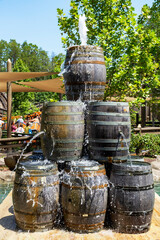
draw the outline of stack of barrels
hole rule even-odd
[[[131,132],[129,107],[127,102],[103,102],[106,77],[106,72],[103,51],[100,47],[92,46],[74,46],[69,48],[66,55],[64,76],[67,101],[44,103],[42,114],[41,128],[45,133],[41,140],[41,144],[43,152],[33,153],[28,162],[20,163],[17,168],[13,196],[13,203],[17,225],[24,230],[38,231],[50,229],[55,226],[59,215],[57,209],[60,206],[61,216],[60,220],[69,230],[80,233],[86,233],[99,231],[105,226],[109,226],[116,231],[124,233],[141,233],[149,230],[154,202],[154,189],[152,172],[150,163],[138,161],[128,161],[130,138]],[[19,207],[20,199],[23,199],[24,206]],[[37,161],[34,156],[39,156]],[[60,173],[58,177],[58,169]],[[25,214],[26,218],[22,218]]]

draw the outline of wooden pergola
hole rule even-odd
[[[11,114],[12,92],[44,92],[48,91],[52,92],[65,93],[63,86],[63,78],[58,78],[45,80],[41,81],[31,82],[19,82],[17,85],[16,81],[39,77],[48,76],[58,74],[58,72],[12,72],[11,62],[9,59],[7,62],[7,72],[0,72],[0,91],[3,92],[7,92],[7,137],[10,138],[11,136]]]

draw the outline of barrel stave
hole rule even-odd
[[[110,207],[109,213],[111,225],[114,229],[120,232],[129,233],[140,233],[148,231],[150,226],[154,203],[154,186],[153,177],[150,164],[142,162],[127,162],[129,163],[116,164],[112,164],[111,172],[110,177],[111,185],[109,193],[109,209]]]
[[[67,52],[64,67],[65,65],[65,70],[63,76],[64,76],[66,93],[68,100],[74,100],[81,99],[81,101],[94,99],[98,100],[102,100],[104,95],[105,86],[106,80],[106,70],[103,52],[102,48],[96,46],[92,46],[86,45],[88,46],[76,46],[73,48],[68,48]]]
[[[38,231],[45,231],[53,228],[56,219],[57,213],[57,209],[59,205],[58,200],[59,202],[59,178],[57,173],[56,166],[50,165],[49,168],[42,166],[42,169],[38,169],[38,164],[36,169],[32,168],[28,169],[24,167],[26,163],[22,163],[23,168],[19,167],[16,171],[13,192],[13,203],[16,222],[18,227],[23,230]]]
[[[87,171],[82,167],[67,169],[66,165],[65,172],[62,182],[62,193],[61,197],[62,199],[62,208],[64,216],[65,225],[71,230],[77,232],[94,232],[102,229],[104,222],[108,195],[107,191],[107,187],[108,181],[105,172],[104,166],[99,169],[101,170],[96,170],[92,171],[90,166]],[[97,162],[96,167],[97,169]]]
[[[128,103],[106,102],[91,102],[88,106],[89,111],[87,117],[87,127],[89,138],[89,146],[90,158],[103,162],[108,161],[126,161],[128,154],[128,150],[130,142],[130,134],[131,130],[130,121],[129,108]],[[124,138],[125,135],[125,140]]]
[[[44,153],[48,159],[54,160],[54,161],[66,159],[75,160],[80,158],[82,150],[84,134],[84,116],[83,109],[84,107],[82,102],[60,102],[56,103],[49,103],[45,105],[42,114],[43,115],[42,119],[42,128],[46,133],[41,142]]]

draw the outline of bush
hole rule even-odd
[[[149,156],[159,155],[160,153],[160,134],[146,134],[142,135],[138,134],[132,134],[131,137],[130,152],[135,152],[140,155],[141,151],[146,151],[146,155]]]

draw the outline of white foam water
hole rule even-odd
[[[81,15],[79,17],[79,31],[81,43],[83,45],[87,45],[87,32],[88,30],[86,26],[86,21],[85,23],[86,18],[85,14]]]
[[[24,152],[27,148],[32,142],[32,141],[38,137],[39,136],[45,133],[43,132],[45,131],[40,131],[42,132],[39,132],[33,136],[30,140],[26,145],[22,151],[19,158],[18,159],[14,169],[14,172],[17,168],[18,164],[20,160],[23,156]]]

